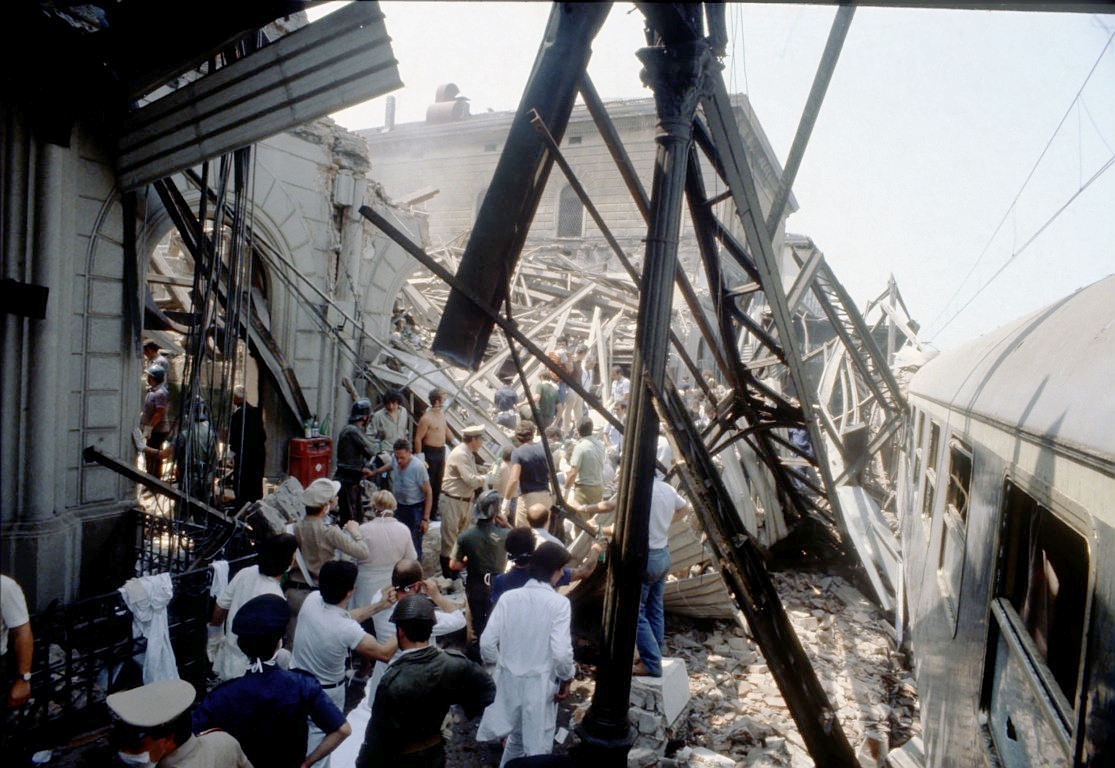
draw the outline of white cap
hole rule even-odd
[[[311,482],[304,491],[304,506],[311,508],[319,508],[330,502],[333,498],[337,496],[341,488],[341,484],[339,482],[325,478],[318,478]]]
[[[185,712],[195,702],[196,692],[193,685],[185,680],[176,679],[159,681],[136,688],[112,694],[106,697],[106,703],[115,715],[124,722],[135,727],[148,728],[165,724],[170,722]]]

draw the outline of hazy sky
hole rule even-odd
[[[1115,91],[1115,15],[875,8],[858,8],[793,190],[800,207],[788,220],[788,231],[811,237],[859,305],[881,293],[891,272],[927,340],[944,349],[1035,309],[1115,271]],[[453,82],[469,100],[472,112],[515,110],[541,39],[551,4],[544,2],[385,2],[381,4],[405,88],[395,92],[398,123],[422,120],[439,84]],[[730,91],[747,92],[780,163],[786,158],[835,13],[833,6],[728,3],[729,47],[725,75]],[[589,72],[603,98],[631,98],[651,95],[640,83],[635,52],[644,43],[641,14],[629,3],[616,3],[595,43]],[[343,126],[359,130],[384,124],[384,97],[334,115]]]

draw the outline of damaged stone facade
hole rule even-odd
[[[131,438],[142,402],[142,295],[150,254],[174,227],[169,215],[150,188],[138,192],[136,211],[136,265],[128,264],[123,205],[109,151],[94,133],[78,122],[66,147],[42,141],[20,107],[4,103],[2,107],[5,196],[4,279],[49,289],[43,319],[0,313],[3,384],[0,399],[0,509],[3,524],[2,569],[22,582],[32,610],[111,590],[131,573],[105,572],[107,552],[125,511],[134,506],[134,485],[107,468],[81,459],[87,445],[130,462],[136,453]],[[370,165],[363,141],[325,118],[256,145],[252,166],[252,229],[259,248],[267,324],[313,414],[343,423],[350,402],[336,384],[357,366],[354,352],[367,336],[388,335],[391,300],[413,262],[355,212],[362,203],[388,211],[389,207],[366,177]],[[259,397],[267,420],[267,476],[279,480],[286,474],[287,439],[300,434],[303,414],[293,414],[262,365]],[[174,182],[195,212],[201,195],[179,175]]]

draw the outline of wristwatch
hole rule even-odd
[[[32,672],[21,673],[20,677],[23,681],[30,682],[32,678]]]

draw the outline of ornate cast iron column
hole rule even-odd
[[[646,249],[640,285],[639,321],[632,369],[630,405],[620,477],[615,541],[609,567],[603,619],[603,646],[592,704],[580,728],[581,749],[593,765],[626,766],[626,754],[633,741],[628,722],[631,673],[643,573],[647,562],[649,509],[656,461],[658,422],[651,393],[664,385],[681,215],[693,121],[706,65],[711,59],[706,42],[693,33],[688,39],[642,50],[638,54],[645,67],[642,78],[653,88],[660,125]]]

